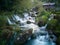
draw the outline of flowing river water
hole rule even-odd
[[[51,41],[47,31],[42,33],[44,34],[43,35],[41,34],[37,35],[36,38],[28,40],[24,45],[56,45],[53,41],[52,39]]]
[[[54,38],[52,39],[51,40],[49,33],[48,35],[48,31],[46,31],[46,27],[47,25],[44,26],[40,27],[39,26],[40,32],[38,32],[43,34],[36,34],[36,38],[32,39],[30,39],[25,43],[23,44],[26,45],[56,45],[56,43],[54,42],[56,38],[53,33]],[[16,32],[10,40],[8,44],[6,45],[15,45],[13,44],[16,34]],[[23,23],[22,19],[18,19],[20,18],[17,16],[16,16],[15,17],[17,21],[20,20],[22,21]],[[9,19],[8,17],[8,21],[11,25],[12,23]],[[25,21],[26,21],[26,20],[25,19]],[[25,23],[25,22],[24,21],[24,23]],[[35,28],[35,25],[34,26]]]

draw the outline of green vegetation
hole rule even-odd
[[[38,22],[38,25],[41,26],[46,24],[51,13],[52,12],[48,12],[44,10],[45,11],[40,12],[42,13],[36,17],[36,22]]]
[[[47,30],[52,30],[53,32],[57,37],[57,42],[56,40],[57,45],[60,45],[59,40],[60,42],[60,15],[56,14],[57,15],[53,17],[55,18],[51,20],[48,22]]]
[[[41,26],[42,26],[46,24],[47,22],[48,20],[47,31],[48,30],[52,30],[54,34],[58,37],[56,43],[57,41],[57,45],[60,45],[59,41],[60,43],[60,11],[57,10],[57,12],[54,8],[54,10],[47,11],[44,9],[42,4],[44,3],[47,2],[55,2],[56,3],[55,8],[58,7],[59,7],[60,1],[60,0],[44,0],[38,1],[40,0],[34,0],[34,2],[33,4],[31,0],[0,0],[0,45],[5,45],[7,42],[7,40],[8,42],[11,37],[14,31],[15,32],[20,33],[21,28],[19,26],[19,22],[15,22],[17,23],[14,25],[9,25],[7,24],[7,20],[6,16],[8,16],[10,19],[12,15],[17,14],[21,16],[23,16],[22,13],[25,12],[29,12],[32,8],[36,7],[37,9],[38,15],[37,13],[36,21],[40,27]],[[52,20],[48,21],[49,16],[52,14],[50,13],[56,14]],[[27,21],[28,24],[31,22]],[[42,1],[42,2],[41,3],[41,1]],[[44,2],[44,1],[45,1],[46,2]]]
[[[55,19],[50,20],[48,23],[48,27],[47,25],[48,30],[56,29],[54,28],[57,26],[57,22],[59,22]]]
[[[0,27],[2,27],[6,25],[6,21],[7,21],[5,16],[0,16]]]
[[[42,16],[39,20],[38,24],[39,26],[43,26],[47,23],[48,17],[44,15],[45,16]]]
[[[6,45],[7,41],[8,43],[9,38],[11,38],[12,34],[13,33],[9,30],[5,29],[6,30],[0,30],[0,44],[2,45]]]

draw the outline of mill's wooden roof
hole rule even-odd
[[[55,3],[44,3],[43,5],[45,6],[46,5],[55,5]]]

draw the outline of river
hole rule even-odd
[[[54,40],[50,40],[48,33],[45,34],[45,32],[42,36],[42,34],[37,35],[36,38],[28,40],[24,45],[57,45],[52,41]]]
[[[26,43],[24,43],[24,45],[56,45],[56,43],[54,41],[53,39],[55,39],[55,37],[53,39],[50,38],[50,35],[48,34],[48,31],[46,31],[46,25],[45,26],[39,27],[40,31],[39,31],[39,34],[36,35],[36,38],[33,39],[30,39]],[[14,45],[14,44],[12,44],[14,40],[14,38],[12,38],[12,40],[10,40],[10,44],[9,45]],[[15,17],[16,18],[16,20],[22,20],[22,19],[19,19],[19,17],[18,16]],[[11,24],[13,23],[8,19],[8,22]],[[25,23],[26,20],[22,22]],[[35,21],[32,21],[32,22],[35,22]],[[35,28],[35,25],[34,25]],[[15,37],[15,34],[14,37]],[[28,17],[27,18],[28,19]],[[26,17],[26,16],[25,17]],[[25,18],[24,18],[25,19]],[[50,19],[50,18],[49,18]],[[31,21],[31,20],[30,20]],[[40,34],[41,33],[41,34]],[[53,34],[54,35],[54,34]]]

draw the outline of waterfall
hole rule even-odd
[[[56,40],[56,38],[54,34],[52,35],[53,36],[53,39],[51,39],[49,34],[48,31],[46,31],[46,28],[48,23],[47,21],[47,24],[45,24],[45,26],[40,27],[39,28],[37,27],[37,29],[36,29],[39,33],[42,33],[43,35],[40,34],[37,34],[36,38],[37,37],[36,39],[33,39],[34,40],[30,39],[26,44],[23,45],[40,45],[41,44],[41,45],[56,45],[54,41]],[[49,18],[48,21],[50,21],[52,19],[52,17]],[[29,26],[29,27],[35,27],[35,25],[34,26]],[[32,17],[33,18],[33,17]],[[34,30],[35,31],[35,30]],[[35,33],[36,33],[36,32]]]
[[[13,24],[9,18],[7,16],[7,20],[10,25]]]
[[[15,21],[20,21],[21,19],[18,15],[14,15],[14,18],[17,20]]]
[[[28,13],[23,13],[25,19],[28,21],[35,23],[35,18],[32,18],[31,15],[30,17]]]

